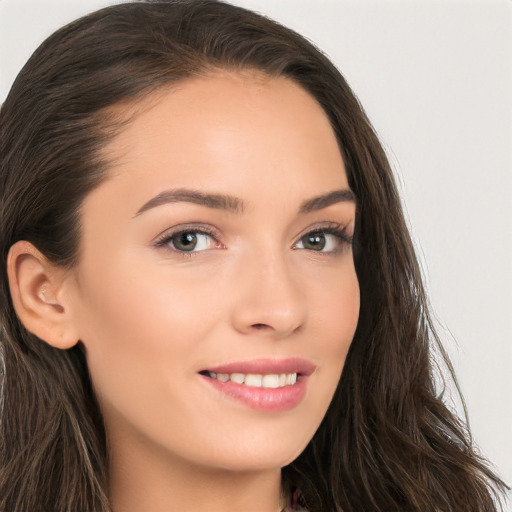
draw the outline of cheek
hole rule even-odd
[[[340,314],[339,311],[337,317],[339,319],[337,327],[342,334],[343,339],[347,341],[342,344],[341,349],[345,357],[354,336],[357,326],[359,318],[360,302],[360,292],[358,280],[354,270],[345,286],[338,301],[339,309],[344,313]]]
[[[83,326],[87,360],[93,386],[102,410],[110,441],[116,443],[123,439],[138,440],[140,433],[178,453],[180,445],[192,452],[190,437],[204,436],[204,419],[201,412],[205,408],[198,405],[198,391],[195,376],[204,346],[217,320],[217,312],[204,304],[210,289],[199,293],[195,286],[174,280],[172,285],[166,286],[161,277],[158,281],[151,276],[126,278],[127,274],[120,269],[119,275],[124,275],[125,286],[116,290],[117,277],[113,273],[104,284],[111,285],[100,294],[94,293],[94,301],[90,301]],[[211,443],[206,447],[198,443],[198,453],[193,456],[200,459],[200,448],[211,452]]]
[[[333,289],[329,300],[325,300],[323,308],[318,308],[319,311],[323,311],[323,317],[318,323],[324,326],[325,351],[322,355],[322,359],[326,361],[324,369],[329,386],[326,386],[326,393],[330,394],[328,401],[332,398],[342,373],[348,351],[352,342],[358,322],[360,303],[360,292],[355,270],[344,275],[341,285]]]
[[[81,317],[86,319],[82,326],[90,340],[90,344],[99,350],[118,344],[125,346],[132,343],[141,345],[146,348],[165,348],[171,345],[178,349],[181,344],[190,347],[190,340],[203,330],[203,323],[196,321],[199,310],[203,319],[215,312],[208,307],[216,283],[206,280],[180,278],[176,273],[170,275],[158,268],[152,269],[146,264],[133,263],[129,260],[125,263],[105,266],[113,270],[107,273],[90,272],[81,280],[86,284],[80,291]]]
[[[359,316],[360,300],[360,292],[358,280],[352,263],[347,263],[347,267],[343,269],[344,271],[325,279],[316,287],[311,306],[311,318],[316,327],[324,333],[325,347],[330,351],[332,356],[339,360],[340,357],[344,358],[352,340],[356,329]]]
[[[174,280],[168,283],[147,273],[141,279],[140,272],[131,272],[119,266],[115,271],[103,277],[101,286],[92,278],[87,281],[89,287],[82,291],[82,310],[81,329],[89,367],[95,390],[106,400],[120,405],[127,401],[126,406],[135,407],[135,400],[148,403],[160,387],[167,390],[173,380],[187,374],[196,365],[202,341],[207,337],[217,313],[203,303],[210,294],[207,289],[200,293],[194,286]]]
[[[319,404],[326,408],[338,384],[345,362],[346,357],[354,336],[358,321],[360,304],[360,293],[358,281],[353,265],[347,266],[342,273],[333,274],[330,279],[323,279],[320,286],[316,287],[312,296],[309,335],[313,337],[314,343],[311,343],[311,338],[306,340],[314,352],[314,357],[323,362],[315,374],[315,379],[320,385],[316,387],[319,394],[317,398]]]

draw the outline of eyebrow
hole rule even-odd
[[[209,208],[223,210],[235,213],[243,213],[243,201],[235,197],[229,195],[221,194],[204,193],[196,190],[182,189],[168,190],[162,192],[144,204],[137,212],[135,217],[151,209],[165,204],[179,202],[187,202],[205,206]]]
[[[337,190],[321,195],[305,201],[300,205],[299,213],[304,214],[319,210],[340,202],[351,202],[356,203],[356,195],[349,189],[340,189],[342,190]]]
[[[163,191],[145,203],[136,213],[135,217],[153,208],[166,204],[180,202],[186,202],[239,214],[243,213],[244,209],[244,203],[241,199],[226,194],[206,193],[195,190],[185,189],[176,189]],[[356,202],[356,198],[353,192],[349,189],[342,189],[333,191],[307,200],[302,203],[299,209],[299,213],[303,214],[322,209],[339,202]]]

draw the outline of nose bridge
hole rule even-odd
[[[244,258],[244,262],[239,271],[239,292],[233,311],[233,323],[236,329],[245,333],[257,330],[267,330],[272,332],[274,336],[282,338],[287,336],[300,328],[306,320],[307,306],[306,297],[298,277],[294,272],[290,256],[284,248],[264,244],[263,248],[252,253],[251,258]]]

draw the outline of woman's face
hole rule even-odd
[[[100,403],[112,451],[153,451],[174,460],[204,467],[246,470],[281,467],[292,461],[304,449],[318,427],[334,394],[358,320],[359,291],[350,241],[354,228],[355,206],[336,139],[325,113],[312,97],[288,78],[269,79],[253,73],[233,74],[225,73],[184,82],[174,89],[145,100],[138,114],[106,148],[113,162],[109,177],[85,199],[82,210],[82,240],[80,261],[69,279],[75,323],[86,352],[92,381]]]

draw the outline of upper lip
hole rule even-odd
[[[230,374],[234,373],[253,374],[286,374],[295,373],[306,376],[311,375],[317,367],[314,363],[306,359],[297,357],[283,359],[265,358],[231,362],[211,367],[205,368],[201,371],[208,371],[216,373],[221,373]]]

